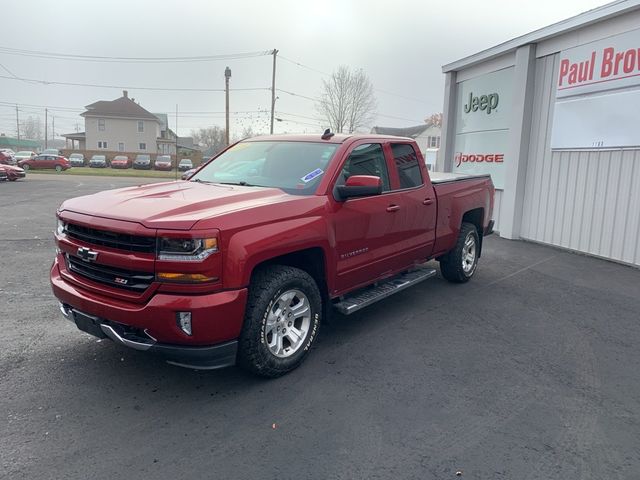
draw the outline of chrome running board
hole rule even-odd
[[[363,308],[434,276],[436,273],[436,269],[420,267],[415,270],[403,273],[385,280],[373,286],[366,287],[343,297],[339,302],[334,303],[334,307],[341,313],[345,315],[351,314]]]

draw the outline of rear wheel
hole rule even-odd
[[[463,283],[468,281],[474,274],[477,268],[479,249],[479,239],[478,232],[474,224],[467,223],[463,223],[461,227],[458,239],[453,249],[446,255],[440,259],[440,269],[444,278],[451,282],[458,283]]]
[[[313,278],[303,270],[286,266],[271,266],[258,271],[254,276],[250,286],[244,325],[239,341],[238,362],[241,366],[254,373],[266,377],[278,377],[298,367],[305,358],[318,333],[321,319],[322,305],[320,292]]]

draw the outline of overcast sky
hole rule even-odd
[[[534,2],[496,1],[446,1],[402,0],[394,1],[274,0],[270,1],[142,0],[75,1],[69,0],[24,0],[4,2],[0,54],[0,75],[58,82],[111,85],[116,88],[104,88],[43,84],[0,78],[0,102],[18,103],[21,117],[40,114],[44,120],[44,109],[27,105],[51,106],[58,134],[84,129],[82,118],[78,116],[86,105],[99,100],[112,100],[122,95],[122,85],[147,111],[169,113],[171,127],[175,129],[175,109],[178,104],[178,133],[186,136],[191,129],[214,125],[224,126],[224,93],[216,92],[142,90],[138,87],[201,89],[224,89],[224,67],[232,68],[231,89],[260,88],[265,90],[231,92],[232,134],[240,134],[243,127],[251,125],[256,132],[268,132],[272,57],[267,55],[239,59],[177,63],[115,63],[64,60],[2,53],[2,48],[81,55],[121,57],[169,57],[206,56],[279,50],[276,85],[278,91],[276,132],[312,132],[320,129],[312,98],[319,97],[323,75],[342,64],[365,70],[374,84],[378,109],[375,125],[400,127],[418,124],[429,114],[442,111],[444,79],[440,66],[605,3],[597,0],[538,0]],[[15,108],[0,103],[0,133],[15,135]]]

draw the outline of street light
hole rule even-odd
[[[225,84],[226,106],[226,129],[225,131],[226,145],[229,145],[230,141],[229,128],[229,80],[231,77],[231,69],[227,66],[224,73],[225,75]]]

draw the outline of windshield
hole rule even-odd
[[[150,156],[148,155],[138,155],[136,158],[137,161],[146,161],[150,159]]]
[[[115,158],[114,156],[114,161],[116,160],[120,161],[118,160],[127,160],[129,159],[125,156],[116,156]]]
[[[92,160],[105,160],[106,157],[101,155],[96,155],[92,157]]]
[[[71,154],[69,158],[82,158],[82,154],[81,154],[73,153],[75,154]]]
[[[259,141],[257,142],[244,142],[237,144],[222,154],[198,172],[191,180],[207,182],[279,188],[290,194],[303,195],[313,195],[339,145],[326,143]]]
[[[168,156],[162,155],[157,157],[156,162],[168,162],[170,161],[170,157]]]

